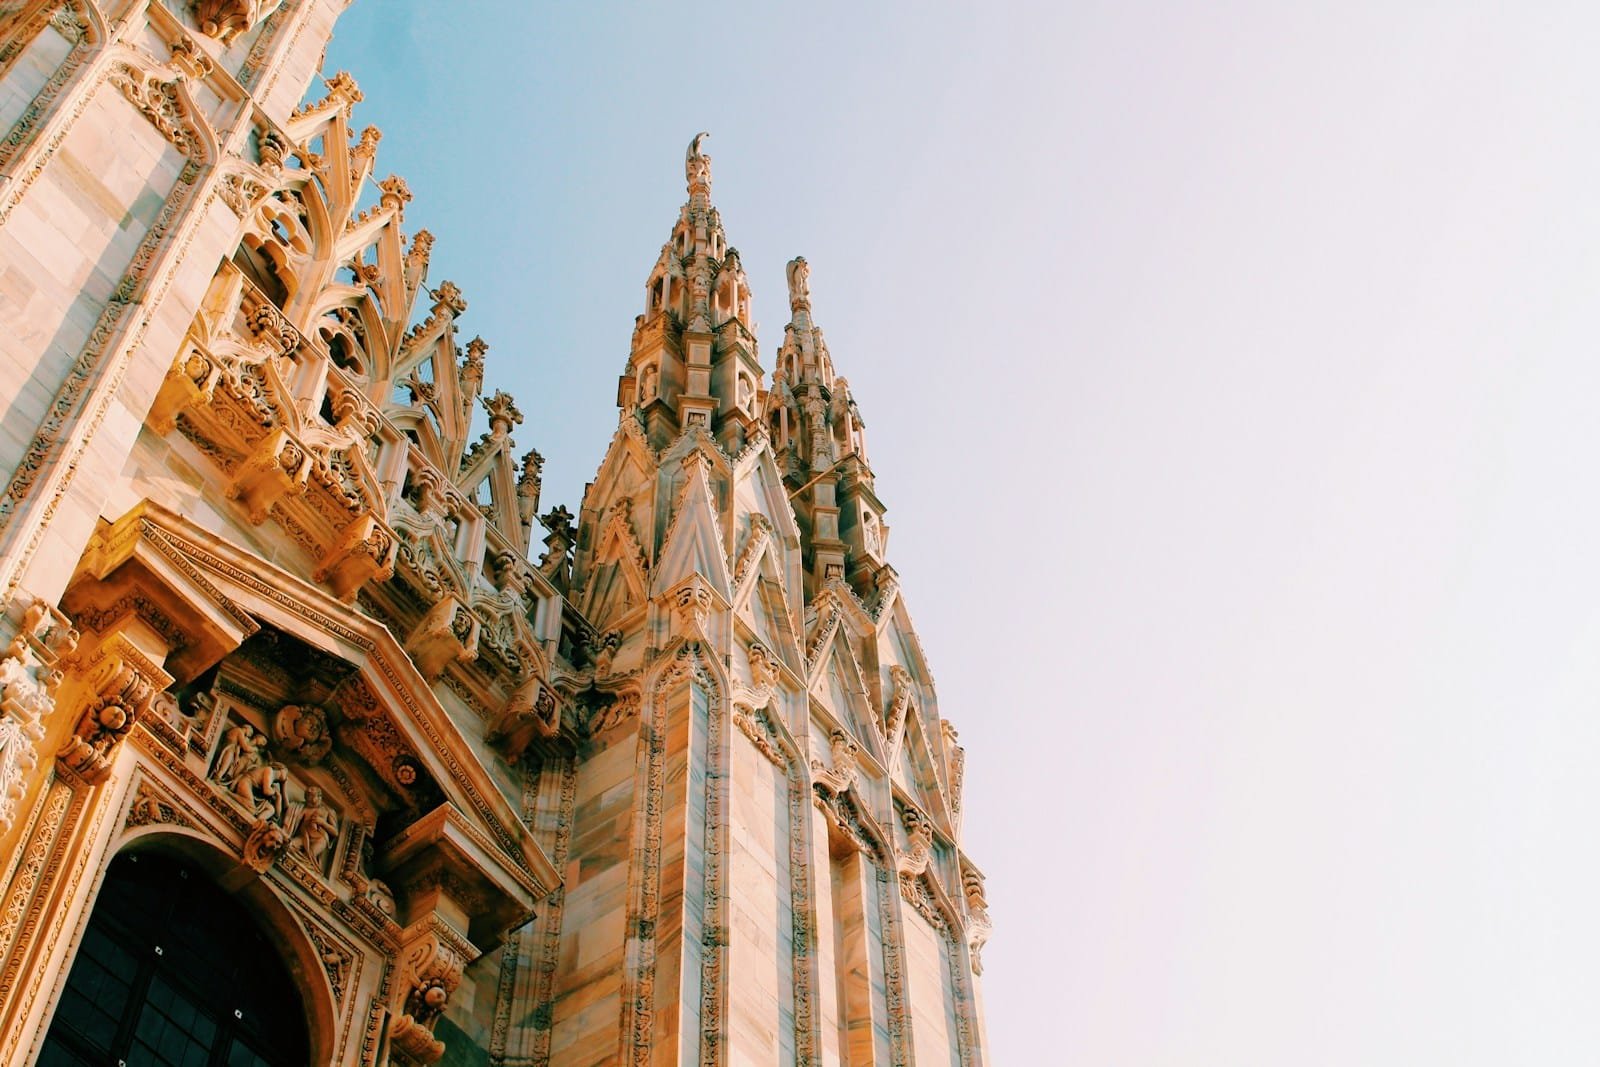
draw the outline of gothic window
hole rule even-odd
[[[111,863],[37,1063],[42,1067],[118,1063],[183,1067],[286,1067],[309,1063],[309,1043],[301,999],[274,946],[241,904],[197,869],[178,860],[150,853],[119,856]]]

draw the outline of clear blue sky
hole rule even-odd
[[[352,70],[368,95],[356,118],[384,128],[379,170],[402,173],[417,196],[406,221],[438,235],[432,278],[457,280],[471,304],[462,328],[490,341],[489,383],[511,389],[529,419],[516,436],[548,457],[546,503],[575,506],[615,424],[614,393],[647,273],[683,199],[681,152],[694,131],[710,130],[717,203],[751,277],[766,358],[782,337],[785,260],[808,257],[817,319],[861,406],[898,566],[941,692],[969,752],[967,842],[988,877],[995,927],[984,982],[995,1063],[1237,1067],[1600,1063],[1600,500],[1600,155],[1596,9],[1587,4],[1231,3],[569,5],[358,0],[343,21],[327,66]]]

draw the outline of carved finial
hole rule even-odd
[[[358,141],[351,149],[351,155],[360,159],[370,160],[374,158],[377,146],[382,137],[382,133],[376,126],[368,125],[363,130]]]
[[[333,78],[324,81],[331,98],[336,98],[348,107],[363,100],[364,96],[355,79],[346,71],[337,71]]]
[[[432,293],[435,299],[434,312],[448,310],[454,317],[464,313],[468,304],[462,296],[458,286],[446,279]]]
[[[686,154],[686,178],[690,196],[701,195],[709,196],[711,188],[711,158],[701,152],[701,141],[710,135],[706,131],[697,134],[689,144]]]
[[[497,390],[493,395],[481,401],[488,415],[492,434],[497,437],[508,435],[513,426],[521,423],[524,418],[517,408],[511,395],[501,390]]]
[[[434,238],[430,231],[421,228],[413,237],[406,255],[407,284],[415,285],[426,270],[430,259]]]
[[[541,488],[541,478],[543,458],[536,450],[530,450],[522,459],[522,466],[517,488],[519,513],[524,526],[530,526],[538,509]]]
[[[563,506],[558,506],[540,518],[541,523],[553,534],[570,541],[573,534],[573,518],[570,512]]]
[[[788,263],[786,268],[790,303],[792,310],[810,309],[809,283],[809,266],[803,256],[797,256]]]
[[[380,202],[383,207],[390,208],[403,215],[404,204],[411,201],[413,197],[406,182],[400,177],[396,175],[391,175],[377,184],[381,192]]]

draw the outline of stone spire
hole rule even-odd
[[[701,426],[730,451],[740,448],[759,418],[761,371],[751,312],[751,293],[737,250],[728,246],[719,213],[711,202],[711,157],[701,150],[707,133],[700,133],[690,142],[684,159],[688,199],[648,278],[644,313],[636,319],[627,368],[619,384],[618,403],[626,417],[637,417],[657,448],[691,427]]]
[[[792,493],[791,501],[808,536],[804,538],[808,578],[820,584],[835,576],[848,579],[864,599],[869,599],[881,583],[887,527],[882,523],[883,506],[876,496],[866,452],[865,425],[845,378],[837,376],[821,329],[813,323],[809,284],[810,268],[804,257],[795,257],[786,267],[791,312],[764,407],[780,466]]]

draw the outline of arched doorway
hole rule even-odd
[[[186,1067],[302,1067],[311,1061],[303,1001],[274,944],[242,905],[194,866],[160,853],[119,854],[109,867],[37,1063],[43,1067],[116,1064]]]

